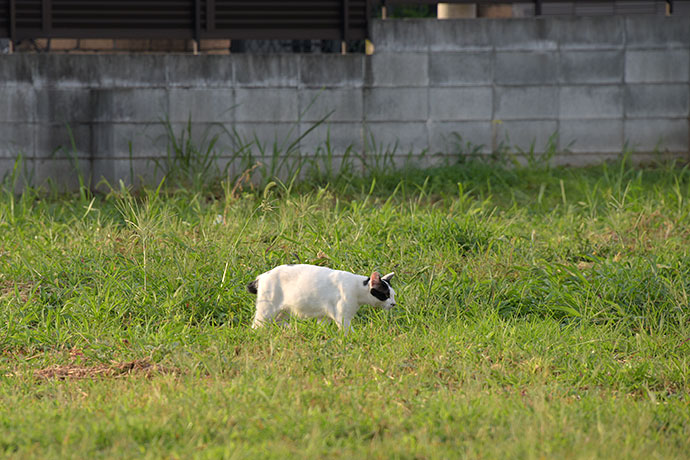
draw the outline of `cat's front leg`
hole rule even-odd
[[[351,329],[351,321],[356,311],[351,311],[353,310],[347,303],[343,303],[338,305],[336,317],[333,319],[346,336]]]
[[[346,335],[352,330],[351,325],[351,318],[350,318],[343,319],[342,325],[340,324],[339,323],[340,328],[343,332],[344,335]]]
[[[280,308],[277,308],[269,302],[261,301],[257,301],[256,308],[255,316],[253,321],[252,328],[255,329],[262,327],[267,323],[275,319],[280,319],[281,313],[283,313]]]
[[[327,324],[331,318],[327,316],[322,316],[324,317],[319,317],[317,320],[317,324],[322,325]]]

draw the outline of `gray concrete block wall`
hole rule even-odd
[[[559,54],[559,70],[558,83],[565,84],[619,84],[623,83],[625,64],[625,54],[623,50],[561,50]]]
[[[328,150],[337,158],[355,151],[357,157],[393,149],[400,157],[413,153],[489,152],[501,145],[540,152],[554,139],[563,160],[574,164],[612,157],[628,144],[646,158],[656,150],[689,155],[690,79],[690,28],[682,17],[609,17],[537,18],[489,20],[375,20],[372,29],[374,56],[352,55],[40,55],[20,54],[0,56],[0,158],[4,172],[20,152],[35,169],[36,179],[51,177],[73,184],[75,175],[68,172],[76,159],[93,184],[103,177],[112,182],[137,176],[156,179],[155,160],[164,156],[169,146],[165,122],[179,137],[191,120],[193,136],[203,143],[218,134],[217,147],[223,161],[229,162],[238,147],[246,144],[254,155],[270,155],[275,145],[285,147],[304,133],[298,147],[306,157]],[[329,113],[327,120],[313,129]]]

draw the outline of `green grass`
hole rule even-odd
[[[388,458],[685,458],[690,450],[690,327],[688,301],[690,282],[690,170],[671,165],[637,169],[623,161],[585,169],[547,168],[533,161],[525,168],[472,160],[428,170],[408,168],[392,173],[346,174],[297,182],[268,181],[254,190],[234,186],[235,181],[192,192],[163,187],[134,194],[122,186],[102,195],[48,196],[30,189],[17,196],[9,183],[0,199],[0,454],[10,458],[283,458],[287,457]],[[398,307],[388,313],[364,306],[353,322],[353,332],[344,338],[334,325],[297,320],[285,328],[250,329],[254,298],[243,287],[258,274],[278,264],[300,261],[363,273],[395,270]],[[47,369],[111,369],[135,359],[153,365],[151,372],[111,373],[84,379],[41,378]]]

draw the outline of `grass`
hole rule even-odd
[[[640,169],[622,160],[586,169],[552,168],[532,160],[525,167],[470,160],[437,168],[351,174],[284,183],[268,180],[253,190],[232,180],[203,190],[163,186],[134,193],[122,185],[105,194],[49,197],[30,189],[18,196],[9,182],[0,200],[0,456],[12,458],[283,458],[288,457],[389,458],[611,458],[685,458],[690,448],[690,327],[688,306],[690,169],[671,164]],[[334,325],[295,320],[286,328],[249,329],[254,299],[243,287],[258,274],[280,263],[315,263],[362,273],[395,270],[398,307],[389,313],[366,307],[356,316],[351,334],[344,338]]]

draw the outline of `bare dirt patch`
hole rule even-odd
[[[76,379],[113,378],[119,378],[137,375],[142,375],[149,378],[155,375],[166,374],[179,374],[178,370],[153,363],[146,359],[142,359],[125,362],[116,362],[109,364],[103,364],[92,366],[85,366],[72,364],[60,365],[54,365],[41,369],[34,370],[34,376],[40,380],[57,379],[61,380]]]

